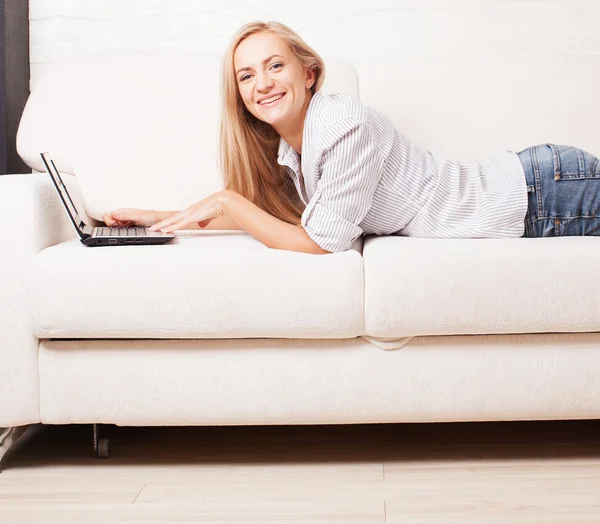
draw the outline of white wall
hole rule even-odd
[[[492,149],[504,148],[516,150],[540,142],[571,143],[600,155],[600,103],[600,0],[363,0],[229,1],[205,0],[30,0],[32,83],[43,64],[66,56],[108,50],[162,49],[222,53],[233,32],[246,22],[257,19],[278,20],[291,26],[321,54],[350,60],[358,70],[362,100],[387,115],[404,134],[420,145],[466,161],[482,157]]]

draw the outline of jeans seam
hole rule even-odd
[[[575,148],[575,149],[578,159],[579,172],[584,174],[585,176],[586,172],[586,168],[584,155],[582,150],[578,148]]]
[[[539,162],[536,149],[534,146],[530,151],[533,169],[534,175],[534,181],[536,196],[536,219],[540,218],[542,206],[542,196],[540,175]]]
[[[562,172],[562,165],[561,160],[557,146],[548,142],[547,146],[551,148],[553,158],[554,180],[560,180],[562,175],[561,170]]]

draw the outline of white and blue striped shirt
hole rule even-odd
[[[324,250],[338,252],[347,250],[361,234],[394,235],[436,238],[498,238],[523,236],[527,202],[527,188],[523,167],[515,152],[499,151],[485,164],[474,162],[461,164],[447,159],[437,153],[416,147],[397,131],[387,118],[354,97],[343,94],[324,95],[317,91],[311,99],[305,116],[301,156],[281,138],[277,162],[288,168],[287,188],[296,191],[305,205],[301,222],[308,235]]]

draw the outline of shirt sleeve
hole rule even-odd
[[[331,145],[325,148],[320,162],[321,176],[314,194],[303,213],[301,223],[310,238],[324,250],[332,252],[340,252],[350,249],[354,240],[363,233],[360,223],[371,208],[373,197],[384,167],[384,158],[379,149],[368,122],[352,119],[347,119],[333,125],[333,141],[329,133]]]

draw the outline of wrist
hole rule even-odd
[[[239,193],[232,190],[222,190],[219,196],[219,200],[222,206],[225,213],[227,213],[231,210],[231,206],[234,205],[237,198],[240,197]]]

